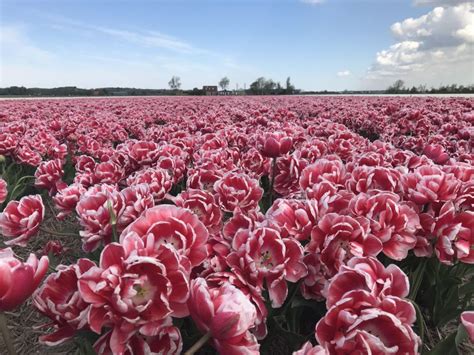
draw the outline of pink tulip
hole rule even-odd
[[[471,342],[474,342],[474,311],[466,311],[461,314],[461,322],[465,328],[469,337]]]
[[[287,281],[296,282],[307,274],[307,269],[303,262],[303,249],[300,243],[294,239],[290,238],[282,238],[278,230],[272,228],[260,227],[253,230],[240,229],[233,238],[232,245],[233,251],[227,257],[227,263],[232,267],[241,271],[248,279],[253,280],[258,286],[263,288],[265,283],[268,290],[272,305],[275,308],[281,307],[285,300],[288,292]]]
[[[92,187],[85,193],[81,197],[76,206],[76,212],[78,216],[80,224],[83,226],[84,230],[79,232],[83,242],[83,250],[89,252],[95,250],[102,244],[106,245],[112,242],[113,232],[113,215],[120,216],[124,208],[124,198],[114,185],[100,184]]]
[[[209,230],[220,225],[222,221],[222,212],[217,203],[215,196],[209,192],[196,189],[188,189],[177,196],[176,200],[174,201],[177,206],[190,209],[192,212],[198,216],[200,220]]]
[[[351,295],[338,301],[328,310],[326,314],[316,325],[316,338],[319,344],[326,348],[331,353],[366,353],[389,354],[402,353],[416,355],[420,340],[411,327],[416,318],[414,307],[410,302],[394,297],[388,297],[382,302],[378,301],[374,296],[363,290],[354,290]]]
[[[78,278],[88,270],[95,266],[93,262],[87,259],[79,259],[76,264],[67,266],[63,265],[59,265],[56,272],[48,276],[43,284],[35,293],[33,299],[33,303],[36,309],[41,313],[52,320],[54,327],[54,332],[39,337],[40,342],[50,345],[55,345],[60,344],[74,336],[78,330],[84,329],[88,329],[87,315],[91,306],[83,300],[78,290]]]
[[[324,266],[328,275],[332,276],[336,274],[340,267],[344,265],[354,256],[376,256],[382,251],[383,245],[380,239],[369,233],[370,221],[365,217],[353,217],[334,213],[330,213],[325,215],[313,229],[311,233],[311,240],[307,247],[308,252],[320,254],[320,259]]]
[[[385,268],[382,263],[375,258],[371,257],[363,257],[359,258],[355,257],[350,260],[346,266],[342,266],[338,273],[332,278],[326,292],[327,296],[326,304],[329,309],[340,300],[350,296],[351,291],[365,290],[375,297],[383,298],[387,296],[407,297],[409,292],[409,283],[408,278],[399,267],[393,264]]]
[[[447,174],[437,167],[424,165],[418,168],[412,173],[404,176],[403,179],[404,190],[407,198],[419,205],[435,202],[443,202],[451,200],[455,198],[460,187],[460,183],[453,174]]]
[[[355,215],[368,218],[370,225],[370,233],[376,237],[382,242],[384,254],[395,260],[402,260],[406,258],[409,251],[415,247],[417,240],[415,235],[421,228],[420,221],[417,211],[405,203],[400,201],[400,197],[394,193],[388,192],[378,192],[371,195],[362,193],[353,198],[350,204],[350,209]]]
[[[449,154],[446,153],[444,147],[438,144],[432,144],[426,146],[423,151],[424,154],[438,164],[442,164],[446,163],[449,159]]]
[[[474,264],[474,211],[463,211],[457,212],[452,202],[446,202],[441,208],[437,220],[431,225],[431,231],[437,238],[435,246],[435,252],[439,260],[445,264],[451,265],[456,259],[469,264]]]
[[[18,143],[18,139],[12,134],[6,133],[0,133],[0,155],[8,155],[14,151]]]
[[[78,202],[83,194],[87,191],[82,184],[74,183],[68,186],[65,183],[64,186],[60,186],[57,194],[53,198],[54,203],[56,208],[59,212],[57,216],[58,219],[63,219],[74,211]]]
[[[311,343],[310,342],[306,342],[302,347],[300,350],[293,352],[293,355],[329,355],[329,353],[326,349],[321,346],[318,345],[313,347]]]
[[[48,190],[51,195],[55,193],[60,185],[62,177],[64,173],[62,161],[60,159],[56,159],[50,161],[42,162],[38,167],[35,173],[35,187]]]
[[[5,201],[8,195],[7,182],[4,180],[0,178],[0,205]]]
[[[302,189],[310,188],[315,184],[323,181],[327,181],[331,182],[336,185],[340,184],[344,184],[347,176],[344,164],[338,159],[329,160],[327,159],[320,159],[315,163],[306,167],[301,174],[300,182],[299,182]]]
[[[140,329],[138,332],[133,332],[128,335],[125,341],[121,342],[119,340],[116,329],[107,332],[98,339],[94,345],[94,349],[98,355],[112,355],[116,354],[131,355],[149,354],[172,355],[181,354],[182,346],[182,342],[181,335],[177,327],[172,326],[171,318],[167,318],[165,321],[153,324],[153,333],[149,333]]]
[[[10,245],[26,246],[29,239],[36,234],[44,217],[44,207],[42,199],[40,195],[23,196],[19,201],[10,201],[5,208],[0,214],[0,232],[4,237],[13,238],[11,239],[5,240],[5,244]]]
[[[162,245],[166,245],[174,249],[179,255],[186,256],[194,267],[206,260],[207,254],[206,244],[209,233],[203,224],[199,221],[198,217],[189,210],[171,205],[161,205],[148,209],[122,232],[120,239],[121,244],[130,235],[138,237],[148,244],[150,248],[158,249]]]
[[[287,135],[283,132],[275,132],[273,133],[267,133],[263,136],[259,138],[259,149],[262,154],[267,157],[274,158],[278,157],[285,154],[289,152],[292,147],[292,138]]]
[[[33,292],[36,289],[48,270],[49,262],[48,257],[44,256],[39,259],[32,253],[25,263],[16,258],[11,248],[5,249],[0,249],[0,276],[2,281],[0,284],[0,312],[11,311],[23,303]]]
[[[156,203],[157,203],[164,199],[167,193],[172,189],[173,183],[171,178],[166,170],[159,168],[147,168],[149,169],[140,170],[128,177],[127,182],[127,186],[133,186],[141,184],[147,184],[153,196]]]
[[[217,199],[222,209],[228,212],[232,212],[237,208],[247,211],[257,208],[259,202],[263,195],[263,189],[259,186],[258,181],[244,174],[231,172],[224,176],[214,184],[214,189],[216,192]]]
[[[248,330],[255,326],[256,318],[256,311],[255,307],[245,295],[237,288],[226,282],[221,286],[217,288],[210,288],[204,279],[198,278],[191,282],[191,289],[188,304],[191,316],[199,329],[204,333],[208,333],[212,339],[212,343],[219,353],[232,354],[237,354],[245,350],[247,354],[259,354],[258,350],[259,346],[255,338]]]

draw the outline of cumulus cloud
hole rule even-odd
[[[397,22],[391,26],[391,30],[396,39],[403,41],[409,40],[419,42],[422,49],[427,49],[443,47],[456,46],[464,43],[463,38],[456,33],[461,30],[468,31],[468,27],[471,27],[471,33],[474,20],[474,5],[467,3],[463,4],[448,8],[438,7],[435,8],[427,14],[417,18],[408,18],[401,22]]]
[[[337,76],[340,77],[346,77],[351,75],[351,72],[348,70],[345,70],[337,72]]]
[[[450,83],[471,84],[474,80],[474,5],[470,3],[462,3],[454,6],[436,7],[424,15],[417,18],[408,18],[391,26],[391,31],[397,42],[386,49],[379,51],[376,55],[375,63],[369,69],[368,78],[381,84],[386,84],[395,78],[405,79],[410,85],[424,83],[435,86]],[[416,3],[426,3],[435,1],[423,0]],[[442,3],[449,3],[447,0]]]

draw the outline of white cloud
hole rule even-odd
[[[147,47],[154,47],[163,48],[179,52],[189,53],[195,51],[195,48],[186,42],[173,37],[152,31],[140,32],[136,32],[119,29],[98,26],[84,25],[84,27],[123,40]]]
[[[403,41],[407,40],[420,42],[422,49],[427,49],[435,47],[450,46],[455,46],[463,43],[463,39],[455,34],[456,32],[474,24],[474,6],[470,4],[466,3],[457,6],[445,8],[441,7],[437,7],[425,15],[418,18],[408,18],[401,22],[397,22],[390,27],[396,39]]]
[[[35,46],[26,34],[26,30],[25,26],[17,25],[0,25],[0,58],[3,63],[12,54],[24,61],[33,62],[43,62],[52,59],[55,55],[48,51]]]
[[[61,31],[66,27],[76,30],[84,30],[112,37],[116,39],[149,48],[161,48],[183,53],[205,52],[207,51],[196,48],[187,42],[172,36],[155,31],[144,30],[140,31],[133,31],[120,28],[113,28],[105,26],[99,26],[62,16],[48,14],[43,16],[54,22],[52,26]]]
[[[180,75],[185,89],[216,83],[225,75],[234,78],[233,84],[249,83],[259,73],[256,69],[239,65],[230,57],[178,44],[173,38],[157,32],[142,32],[143,37],[135,37],[132,32],[113,32],[112,36],[138,44],[134,51],[122,51],[112,46],[98,47],[92,52],[80,46],[75,47],[74,51],[63,51],[51,45],[45,49],[40,38],[36,38],[32,28],[16,24],[14,25],[0,25],[0,87],[14,86],[39,87],[75,86],[86,88],[114,86],[150,88],[166,88],[171,75]],[[84,29],[73,29],[71,41],[76,40],[76,36]],[[157,47],[157,51],[144,50],[149,46]],[[69,31],[72,27],[65,24],[64,31]],[[162,50],[164,46],[173,50],[167,52]]]
[[[461,39],[465,42],[472,43],[474,42],[474,25],[472,24],[468,24],[470,25],[467,25],[463,28],[460,29],[455,32],[455,36],[459,37]]]
[[[346,77],[351,75],[351,72],[348,70],[345,70],[337,72],[337,76],[340,77]]]
[[[312,5],[318,5],[323,3],[327,0],[299,0],[303,3],[309,4]]]
[[[474,4],[464,3],[448,7],[436,7],[424,15],[417,18],[409,18],[391,25],[391,31],[398,42],[392,45],[387,49],[379,51],[376,55],[375,63],[369,68],[368,79],[375,85],[386,85],[395,79],[403,79],[410,85],[416,85],[422,83],[429,85],[437,86],[443,83],[473,84],[474,80]]]

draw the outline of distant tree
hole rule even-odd
[[[171,90],[179,90],[181,86],[181,84],[180,77],[174,75],[168,83],[169,86]]]
[[[226,90],[230,83],[230,81],[227,77],[223,77],[219,82],[219,86],[220,86],[222,90]]]
[[[399,93],[403,91],[404,89],[404,85],[405,85],[404,81],[399,79],[386,90],[387,93]]]
[[[276,89],[277,85],[273,80],[269,79],[270,80],[265,81],[264,86],[264,93],[267,94],[274,93],[272,92]]]
[[[417,89],[419,91],[417,92],[424,93],[428,90],[427,89],[425,84],[420,84]]]
[[[290,77],[287,77],[286,82],[286,86],[285,93],[288,94],[293,94],[293,93],[295,89],[295,87],[291,84],[291,80]]]
[[[253,94],[264,94],[265,85],[266,83],[266,79],[263,77],[258,77],[250,86],[250,92]]]
[[[202,95],[203,95],[203,91],[200,89],[196,87],[192,89],[191,95],[197,96]]]
[[[285,89],[279,82],[276,82],[271,79],[267,79],[263,77],[259,77],[251,84],[249,89],[247,92],[251,94],[257,95],[261,95],[263,94],[268,95],[272,95],[291,94],[299,92],[299,90],[296,90],[289,80],[291,79],[287,77]]]
[[[282,87],[279,81],[276,86],[276,94],[278,95],[283,94],[285,90]]]

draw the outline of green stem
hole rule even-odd
[[[109,211],[110,219],[110,223],[112,228],[113,242],[118,242],[118,236],[116,224],[117,224],[117,217],[113,208],[112,203],[109,199],[107,202],[107,206]]]
[[[9,162],[8,165],[6,160],[3,164],[3,171],[2,175],[5,176],[9,176],[10,171],[11,171],[16,164],[12,163],[14,162]]]
[[[113,241],[114,243],[118,243],[119,242],[117,230],[116,224],[112,224],[112,229]]]
[[[412,300],[411,302],[415,309],[416,313],[416,321],[419,329],[418,329],[422,344],[424,344],[425,333],[425,329],[427,329],[425,321],[422,313],[421,310],[416,302]]]
[[[413,274],[414,278],[411,283],[411,288],[410,293],[408,298],[409,298],[414,301],[415,301],[417,295],[425,274],[426,267],[428,260],[427,258],[422,258]]]
[[[19,181],[16,182],[16,186],[18,185],[24,180],[32,178],[35,178],[35,176],[25,175],[27,176],[24,176],[17,180]]]
[[[300,287],[300,282],[298,282],[292,285],[293,287],[290,293],[287,297],[286,304],[284,305],[281,313],[286,314],[291,306],[291,304],[298,291]]]
[[[271,175],[270,187],[269,192],[269,207],[271,207],[273,203],[274,188],[274,184],[276,168],[276,162],[277,158],[275,157],[276,158],[272,158]]]
[[[16,198],[15,193],[19,188],[21,186],[21,182],[26,179],[31,178],[36,178],[33,176],[24,176],[18,180],[15,185],[15,186],[12,191],[10,195],[9,201],[10,200],[14,200]]]
[[[208,332],[199,339],[191,348],[186,351],[184,355],[192,355],[198,351],[211,337],[211,333],[209,332]]]
[[[7,320],[5,314],[2,312],[0,312],[0,330],[1,332],[9,355],[16,355],[15,349],[14,349],[12,340],[11,339],[9,330],[7,326]]]

